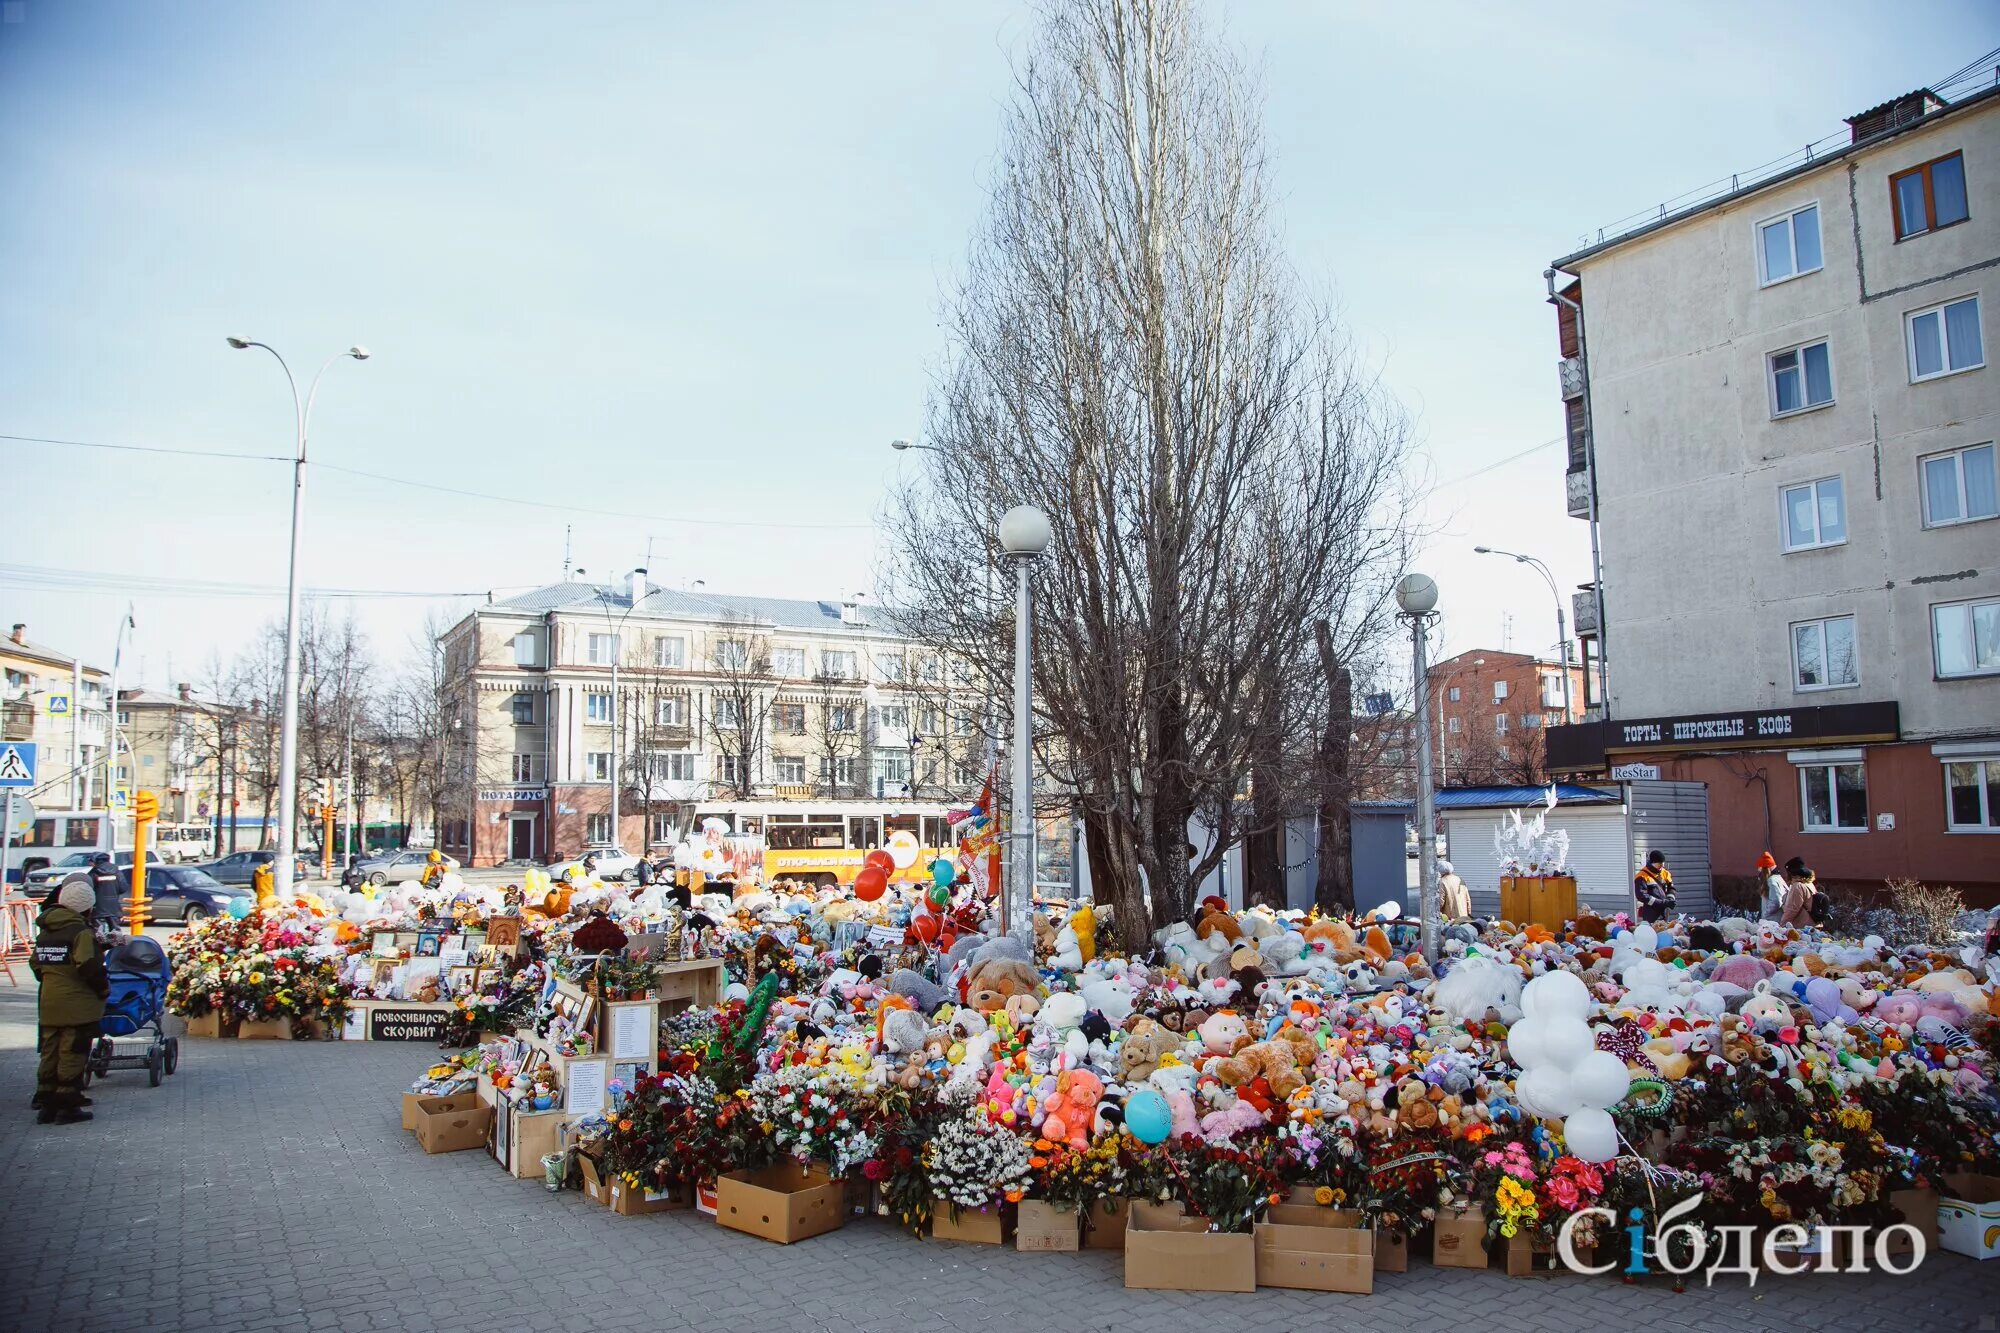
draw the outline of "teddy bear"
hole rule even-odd
[[[1267,1122],[1265,1114],[1250,1100],[1239,1097],[1223,1108],[1212,1112],[1202,1117],[1199,1124],[1200,1135],[1211,1143],[1228,1141],[1237,1134],[1263,1127]]]
[[[1162,1094],[1170,1109],[1171,1136],[1175,1138],[1198,1133],[1200,1128],[1199,1118],[1192,1093],[1196,1075],[1192,1067],[1182,1064],[1161,1066],[1147,1079],[1146,1083]]]
[[[1221,935],[1232,950],[1243,937],[1242,928],[1237,919],[1225,910],[1211,907],[1196,923],[1195,934],[1198,939],[1209,942],[1213,936]]]
[[[1179,1040],[1159,1023],[1142,1018],[1132,1030],[1126,1034],[1118,1049],[1121,1080],[1129,1085],[1143,1082],[1159,1067],[1162,1057],[1179,1045]]]
[[[881,1037],[884,1051],[892,1057],[904,1057],[921,1049],[928,1031],[928,1025],[923,1017],[912,1009],[885,1007],[882,1016]]]
[[[1271,1041],[1246,1045],[1232,1055],[1211,1059],[1205,1069],[1231,1088],[1239,1088],[1261,1077],[1268,1085],[1271,1093],[1280,1100],[1288,1099],[1305,1081],[1299,1071],[1296,1051],[1288,1042]]]
[[[990,1013],[1008,1007],[1010,998],[1032,997],[1040,984],[1040,977],[1032,965],[1011,958],[992,958],[982,962],[975,962],[967,973],[964,984],[966,1002],[982,1013]]]
[[[1105,1085],[1088,1070],[1072,1069],[1058,1075],[1055,1093],[1044,1103],[1045,1117],[1041,1126],[1042,1137],[1066,1142],[1078,1149],[1088,1148],[1098,1102],[1104,1097]]]
[[[1431,1091],[1421,1079],[1407,1078],[1392,1090],[1393,1102],[1390,1095],[1385,1095],[1385,1104],[1395,1111],[1397,1125],[1401,1128],[1420,1131],[1435,1128],[1439,1119],[1437,1107],[1431,1098]]]

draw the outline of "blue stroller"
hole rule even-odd
[[[89,1063],[91,1074],[101,1078],[114,1068],[142,1068],[148,1071],[150,1086],[157,1086],[178,1067],[179,1038],[166,1036],[161,1024],[172,967],[158,941],[140,935],[110,948],[105,959],[109,988],[98,1041],[94,1044]],[[143,1048],[121,1054],[113,1038],[143,1036],[150,1029]]]

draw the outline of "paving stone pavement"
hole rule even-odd
[[[1939,1254],[1913,1277],[1834,1275],[1759,1281],[1753,1290],[1738,1277],[1676,1295],[1664,1281],[1635,1285],[1570,1276],[1523,1279],[1414,1264],[1407,1275],[1380,1275],[1372,1298],[1267,1290],[1244,1296],[1124,1290],[1115,1253],[1050,1255],[916,1241],[878,1219],[855,1219],[838,1232],[785,1248],[728,1231],[693,1213],[620,1218],[582,1196],[507,1177],[480,1152],[426,1156],[400,1127],[398,1094],[432,1052],[422,1045],[185,1041],[179,1072],[154,1090],[141,1072],[118,1071],[95,1087],[97,1119],[86,1126],[37,1127],[26,1105],[33,1082],[33,988],[0,986],[0,1080],[16,1109],[0,1121],[0,1330],[246,1332],[282,1329],[423,1331],[756,1329],[872,1333],[1060,1326],[1070,1330],[1261,1329],[1422,1329],[1667,1330],[2000,1329],[2000,1266]]]

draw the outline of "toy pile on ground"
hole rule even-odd
[[[527,933],[528,957],[490,1007],[496,1023],[549,1030],[545,968],[563,972],[589,924],[608,920],[635,934],[667,925],[730,969],[726,1003],[662,1018],[658,1071],[612,1086],[607,1109],[579,1126],[597,1169],[652,1193],[686,1192],[724,1175],[794,1159],[861,1183],[893,1218],[919,1233],[932,1218],[1038,1200],[1084,1211],[1123,1199],[1171,1200],[1218,1231],[1244,1232],[1280,1200],[1310,1198],[1395,1238],[1423,1232],[1446,1210],[1546,1248],[1572,1215],[1598,1208],[1655,1219],[1700,1196],[1678,1219],[1714,1227],[1879,1226],[1896,1221],[1899,1191],[1934,1188],[1949,1174],[2000,1168],[1995,982],[2000,966],[1971,935],[1950,949],[1892,945],[1739,918],[1651,925],[1585,916],[1560,931],[1488,921],[1445,926],[1438,976],[1422,961],[1409,923],[1203,906],[1196,921],[1160,932],[1146,958],[1116,956],[1105,909],[1051,905],[1037,914],[1032,938],[992,936],[978,895],[943,873],[927,892],[761,889],[701,897],[683,918],[664,898],[615,888],[577,894],[560,917],[549,903]],[[539,1105],[560,1105],[559,1074],[502,1038],[466,1058],[501,1087],[531,1088]]]

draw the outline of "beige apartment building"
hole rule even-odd
[[[1596,521],[1604,620],[1588,592],[1578,599],[1579,626],[1608,659],[1608,694],[1596,719],[1548,733],[1550,766],[1581,774],[1629,766],[1708,783],[1717,879],[1748,871],[1759,852],[1802,856],[1826,880],[1870,887],[1904,874],[1959,886],[1973,902],[2000,896],[2000,505],[1996,505],[1995,440],[2000,434],[2000,372],[1989,365],[2000,293],[2000,93],[1990,75],[1947,96],[1920,90],[1850,118],[1847,136],[1784,168],[1556,260],[1550,278],[1559,318],[1563,392],[1570,420],[1570,512]]]
[[[663,589],[636,575],[619,587],[571,579],[475,609],[442,639],[447,709],[444,762],[458,793],[439,833],[442,847],[474,864],[553,859],[613,841],[611,798],[614,775],[620,785],[618,843],[629,851],[666,846],[684,828],[693,804],[706,799],[769,797],[950,800],[975,792],[985,780],[983,708],[963,671],[900,635],[882,610],[858,602],[760,598]]]
[[[107,802],[104,759],[109,673],[59,649],[30,640],[26,623],[14,623],[0,643],[0,742],[28,742],[37,746],[37,777],[41,790],[32,798],[40,809],[103,809]]]

